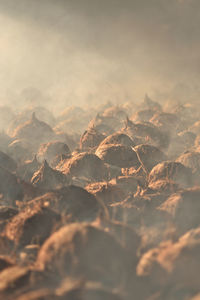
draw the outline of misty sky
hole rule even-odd
[[[40,90],[42,94],[50,96],[52,100],[80,102],[106,100],[126,100],[136,97],[141,98],[146,91],[155,98],[170,96],[181,97],[185,94],[197,96],[199,91],[200,45],[200,0],[195,0],[0,0],[0,82],[1,102],[19,96],[24,89],[33,88]]]

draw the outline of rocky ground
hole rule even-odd
[[[130,102],[116,106],[111,103],[104,104],[98,107],[85,110],[79,107],[66,108],[60,115],[55,115],[43,107],[26,108],[15,114],[10,107],[0,107],[1,122],[0,145],[0,298],[7,300],[135,300],[196,300],[200,299],[200,205],[200,105],[187,103],[157,103],[146,96],[143,102],[136,104]]]

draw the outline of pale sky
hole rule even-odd
[[[199,91],[200,45],[200,0],[194,0],[39,0],[0,0],[0,102],[15,98],[20,99],[21,92],[25,89],[32,88],[39,89],[41,93],[49,96],[58,103],[64,101],[81,103],[108,100],[124,100],[124,98],[141,98],[147,92],[154,97],[168,97],[170,93],[182,98],[181,91],[185,88],[184,93],[188,91],[189,96],[197,95]]]

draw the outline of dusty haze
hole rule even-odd
[[[9,103],[16,104],[30,102],[45,102],[51,108],[55,106],[59,109],[70,103],[77,104],[94,103],[110,100],[114,102],[143,98],[144,93],[148,92],[155,100],[177,99],[182,100],[198,99],[200,88],[199,84],[200,44],[199,32],[200,24],[200,2],[195,0],[72,0],[0,0],[0,36],[1,40],[0,55],[0,96],[1,104]]]

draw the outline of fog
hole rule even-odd
[[[84,105],[97,103],[110,100],[116,102],[141,99],[147,91],[154,99],[162,101],[175,99],[179,101],[198,99],[198,94],[200,90],[199,83],[200,41],[199,35],[200,17],[200,2],[196,0],[80,0],[73,1],[65,0],[0,0],[0,37],[1,41],[0,54],[0,99],[2,104],[9,103],[13,105],[42,102],[51,107],[60,109],[70,103]]]
[[[200,132],[200,68],[200,0],[0,0],[0,299],[9,300],[47,299],[128,300],[138,299],[143,300],[198,300],[200,293],[199,271],[200,267]]]

